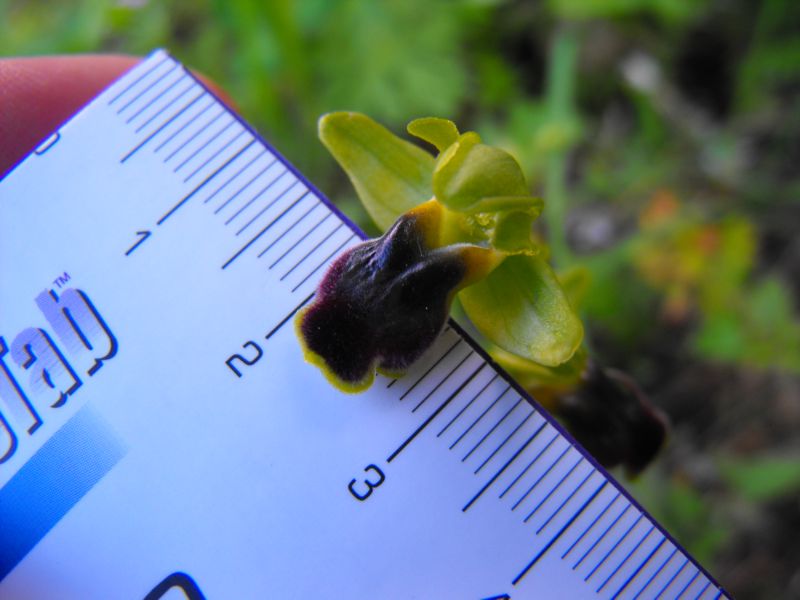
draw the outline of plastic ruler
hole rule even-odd
[[[172,57],[157,50],[86,106],[0,182],[0,574],[0,597],[7,598],[595,598],[720,598],[722,588],[593,460],[453,323],[411,372],[397,380],[378,377],[370,391],[354,396],[338,393],[301,356],[291,318],[310,298],[327,265],[362,235],[296,170]]]

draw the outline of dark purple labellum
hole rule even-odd
[[[376,369],[391,374],[399,374],[409,367],[433,343],[445,324],[454,294],[481,265],[480,255],[490,251],[463,244],[432,248],[431,240],[437,237],[440,208],[429,202],[404,215],[380,238],[361,243],[346,252],[333,263],[320,284],[314,302],[297,316],[297,328],[309,361],[320,366],[331,381],[346,391],[357,391],[370,386]]]
[[[624,465],[629,475],[638,474],[650,463],[664,444],[668,428],[667,419],[650,401],[632,378],[617,370],[604,368],[591,361],[581,384],[576,391],[562,399],[557,410],[559,417],[565,421],[570,431],[587,450],[604,466],[609,468],[620,464]]]

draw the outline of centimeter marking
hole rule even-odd
[[[510,584],[518,586],[548,552],[557,551],[559,561],[574,561],[568,569],[587,583],[587,594],[613,598],[720,598],[724,593],[703,570],[628,497],[624,490],[573,443],[545,412],[531,407],[512,380],[507,380],[471,342],[465,343],[463,332],[452,322],[430,352],[435,361],[417,365],[405,378],[388,381],[399,403],[409,398],[410,413],[420,415],[417,427],[386,457],[386,464],[392,463],[435,422],[442,426],[434,437],[441,440],[443,450],[452,452],[463,440],[471,448],[454,462],[472,470],[477,490],[460,509],[465,514],[490,494],[519,517],[521,527],[531,527],[531,558],[521,563]],[[160,162],[185,184],[198,179],[155,223],[160,227],[187,205],[208,206],[232,239],[240,241],[234,254],[220,258],[220,270],[227,270],[239,260],[264,260],[265,274],[304,298],[264,336],[272,339],[313,296],[319,275],[341,250],[358,242],[361,232],[337,216],[314,189],[287,162],[255,135],[175,60],[158,51],[118,82],[108,106],[133,130],[137,142],[119,158],[122,166],[148,152],[162,157]],[[523,415],[512,417],[521,406]]]
[[[270,261],[268,271],[281,266],[278,281],[291,286],[291,293],[306,292],[317,284],[313,278],[345,247],[358,241],[358,234],[328,212],[309,230],[303,220],[323,203],[274,152],[267,148],[178,63],[165,55],[152,58],[134,70],[135,79],[108,102],[140,138],[119,160],[122,165],[134,160],[144,152],[166,155],[161,161],[186,183],[199,180],[155,222],[161,227],[180,210],[192,202],[210,206],[213,212],[241,243],[237,250],[220,263],[224,271],[246,254]]]

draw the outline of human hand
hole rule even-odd
[[[0,179],[41,142],[107,86],[142,59],[137,57],[120,55],[76,55],[72,56],[60,56],[0,59]],[[213,84],[205,81],[224,101],[229,99]]]

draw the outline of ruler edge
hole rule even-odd
[[[44,142],[67,126],[99,100],[106,92],[137,68],[157,54],[161,53],[184,69],[188,76],[218,103],[248,132],[269,151],[331,211],[363,241],[370,238],[299,170],[232,107],[181,61],[165,48],[158,47],[152,50],[133,65],[123,71],[94,96],[76,110],[53,130],[46,135],[26,154],[21,157],[0,175],[0,185],[30,158],[36,156],[36,152]],[[644,515],[664,537],[668,540],[725,596],[733,598],[711,573],[677,540],[629,493],[627,489],[580,444],[564,426],[494,360],[482,346],[460,325],[450,316],[447,322],[465,342],[563,437],[584,456],[594,468],[598,471],[624,496],[626,500]]]

